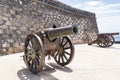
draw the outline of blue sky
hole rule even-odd
[[[71,6],[76,8],[92,12],[96,13],[97,22],[99,30],[100,33],[111,32],[120,32],[120,0],[57,0]]]

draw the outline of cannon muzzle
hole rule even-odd
[[[78,29],[77,25],[71,25],[63,27],[54,28],[50,30],[47,30],[45,31],[46,35],[50,41],[51,41],[57,38],[67,36],[72,34],[75,35],[78,33]]]

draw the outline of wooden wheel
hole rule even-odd
[[[109,37],[104,35],[100,35],[102,36],[99,36],[97,44],[101,47],[108,47],[108,45]]]
[[[112,46],[114,44],[115,40],[113,36],[109,36],[108,47]]]
[[[43,69],[45,58],[43,46],[42,40],[41,39],[38,35],[34,34],[30,34],[30,36],[29,34],[25,40],[24,50],[24,54],[25,53],[23,57],[25,63],[27,67],[31,72],[35,74],[39,72]]]
[[[61,38],[61,40],[60,45],[58,49],[54,54],[54,56],[53,56],[55,60],[59,65],[63,66],[68,64],[72,61],[74,54],[74,47],[71,41],[68,37],[65,37]]]

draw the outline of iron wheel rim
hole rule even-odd
[[[108,47],[108,40],[109,40],[108,36],[103,35],[99,37],[98,40],[97,44],[101,47],[104,47],[102,48],[107,47]]]
[[[74,47],[69,37],[64,37],[60,39],[62,40],[61,41],[59,49],[54,53],[54,59],[59,65],[64,66],[70,63],[72,60],[74,56]],[[62,50],[60,53],[60,48]]]
[[[44,51],[42,41],[38,35],[34,34],[30,34],[30,36],[29,34],[25,40],[24,50],[25,54],[24,57],[25,55],[24,59],[24,63],[25,62],[27,67],[32,73],[36,74],[42,70],[43,69],[45,57],[44,58],[45,54],[44,56]]]

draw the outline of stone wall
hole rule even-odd
[[[55,0],[0,0],[0,53],[1,55],[6,54],[14,53],[18,52],[23,51],[24,41],[26,37],[26,35],[39,31],[45,28],[52,27],[54,24],[58,26],[64,26],[72,24],[77,24],[79,28],[79,32],[77,36],[73,36],[73,34],[71,37],[74,43],[86,43],[88,42],[96,39],[96,33],[98,33],[98,30],[96,22],[95,14],[85,11],[73,8]]]

